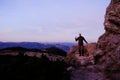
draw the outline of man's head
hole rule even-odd
[[[81,33],[79,33],[79,36],[81,36]]]

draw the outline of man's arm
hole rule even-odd
[[[86,42],[87,45],[88,43],[84,37],[84,41]]]
[[[75,41],[77,41],[79,37],[75,37]]]

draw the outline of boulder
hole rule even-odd
[[[94,54],[96,50],[97,43],[90,43],[85,47],[86,51],[86,54],[88,54],[88,56],[94,55]]]
[[[79,65],[79,69],[76,69],[75,73],[71,73],[73,74],[73,76],[72,80],[79,80],[81,77],[81,80],[120,80],[120,0],[111,0],[111,1],[109,5],[106,10],[104,25],[105,33],[99,37],[98,42],[94,44],[91,43],[89,44],[85,47],[87,54],[87,56],[83,58],[84,57],[79,57],[76,55],[74,54],[77,54],[78,48],[76,46],[72,47],[69,53],[69,55],[72,54],[71,57],[73,55],[78,59],[75,61],[78,61],[80,66]],[[98,72],[96,73],[97,72],[90,73],[92,69],[96,71],[97,68]],[[93,59],[95,63],[96,64],[89,64]],[[94,69],[94,66],[96,66],[96,69]],[[88,68],[90,66],[93,68]],[[90,77],[93,75],[95,77]],[[92,59],[90,58],[92,55]],[[98,77],[98,73],[100,74]],[[85,71],[88,70],[87,72]],[[79,71],[79,75],[78,73]],[[88,74],[89,73],[91,74]]]
[[[82,56],[79,56],[79,51],[78,53],[79,49],[78,51],[78,46],[73,46],[71,47],[69,53],[68,51],[66,59],[67,63],[68,63],[75,66],[84,66],[88,65],[93,64],[95,63],[94,58],[94,54],[96,49],[96,45],[98,44],[95,43],[88,43],[90,44],[86,45],[84,49],[85,49],[85,53],[84,54],[86,55]]]
[[[105,18],[104,24],[105,28],[105,33],[101,36],[99,38],[98,43],[97,50],[101,50],[102,51],[98,54],[102,54],[102,58],[101,56],[100,61],[103,61],[102,65],[103,64],[107,66],[108,65],[114,64],[115,62],[115,64],[119,63],[120,57],[120,53],[119,49],[120,43],[120,0],[111,0],[111,2],[107,8]]]
[[[111,1],[108,7],[107,8],[105,18],[104,24],[105,28],[105,33],[101,36],[99,37],[97,45],[97,51],[95,52],[96,56],[98,59],[97,65],[98,64],[100,64],[104,66],[104,70],[103,70],[105,75],[108,77],[109,77],[110,80],[120,80],[119,73],[120,75],[120,61],[119,63],[120,59],[120,0],[111,0]]]

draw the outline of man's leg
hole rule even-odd
[[[79,47],[79,54],[81,57],[81,51]]]
[[[84,56],[84,46],[82,46],[82,51],[81,49],[82,53],[82,56]]]
[[[82,56],[82,47],[83,46],[79,45],[79,55]]]

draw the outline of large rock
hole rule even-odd
[[[119,59],[120,55],[119,57],[120,53],[119,51],[120,43],[120,0],[112,0],[106,11],[105,20],[105,22],[104,23],[106,32],[99,38],[98,43],[98,50],[99,48],[102,52],[104,58],[105,57],[104,63],[108,65],[108,64],[112,64],[117,62],[118,64],[120,57]]]
[[[103,76],[105,75],[99,72],[101,72],[99,68],[97,67],[99,66],[94,65],[90,65],[85,67],[81,66],[78,68],[76,69],[78,70],[74,69],[76,70],[72,69],[74,70],[70,73],[74,76],[71,77],[71,80],[110,80],[105,78],[107,77]]]
[[[69,52],[67,53],[66,62],[72,65],[79,66],[77,67],[82,66],[86,66],[87,65],[94,64],[95,63],[94,58],[94,54],[96,50],[96,43],[90,43],[85,46],[84,47],[85,50],[83,51],[85,52],[84,55],[85,56],[79,56],[79,51],[78,53],[79,49],[78,51],[78,46],[73,46],[71,47]]]
[[[111,0],[111,1],[108,7],[107,8],[105,18],[104,24],[105,28],[105,33],[103,35],[99,37],[97,49],[98,50],[100,51],[96,51],[97,55],[95,56],[100,56],[96,58],[99,58],[98,63],[99,64],[100,64],[104,66],[104,70],[102,71],[104,71],[106,75],[110,77],[110,79],[115,80],[120,80],[120,77],[117,75],[120,75],[120,0]]]
[[[86,56],[89,56],[94,55],[94,54],[96,50],[97,43],[90,43],[85,46],[84,47],[84,53],[85,51],[84,55]],[[72,46],[68,52],[68,54],[79,54],[78,50],[79,52],[78,47],[78,46]]]
[[[86,54],[89,56],[94,55],[96,50],[97,43],[90,43],[85,47],[86,51]]]
[[[76,70],[73,74],[73,77],[76,77],[76,79],[73,78],[71,79],[73,80],[80,80],[80,79],[81,78],[84,78],[82,79],[81,80],[119,80],[120,80],[120,0],[111,0],[110,4],[109,5],[106,10],[104,25],[105,27],[105,33],[101,36],[100,36],[98,40],[97,45],[89,44],[86,48],[86,50],[89,55],[87,59],[90,59],[89,58],[90,54],[91,55],[95,56],[94,57],[95,64],[93,65],[90,64],[88,65],[85,67],[81,65],[78,70]],[[84,71],[88,69],[89,65],[91,65],[92,68],[89,70],[92,70],[92,69],[96,71],[96,69],[94,69],[94,67],[95,65],[98,71],[97,73],[95,72],[91,73],[90,75],[87,73],[90,73],[90,71],[86,71],[88,72]],[[73,58],[73,54],[75,56],[73,53],[77,53],[77,47],[73,47],[71,51],[70,52],[72,55],[71,55]],[[86,60],[87,61],[86,59],[82,60],[84,59],[80,60],[80,64],[81,62],[81,61],[86,64]],[[74,75],[78,74],[77,72],[79,71],[80,69],[80,72],[78,76],[75,76]],[[93,73],[93,76],[95,77],[89,78],[89,76],[91,77],[92,75]],[[82,69],[81,68],[82,67],[86,69],[84,70]],[[100,75],[96,74],[98,73],[102,74]],[[79,59],[78,57],[77,59]],[[83,74],[80,74],[81,73]],[[85,76],[86,75],[88,76]],[[100,77],[102,78],[99,78]]]
[[[111,0],[111,2],[106,11],[105,19],[104,23],[105,27],[105,29],[107,32],[120,34],[120,0]]]
[[[78,77],[80,78],[84,78],[84,80],[98,80],[98,79],[103,80],[120,80],[120,0],[111,0],[110,4],[109,5],[106,10],[104,25],[105,27],[105,33],[101,36],[99,38],[97,44],[91,44],[93,43],[88,44],[85,48],[88,55],[85,57],[81,57],[77,56],[78,50],[77,46],[72,47],[68,55],[69,55],[68,60],[72,60],[72,64],[73,63],[78,61],[80,66],[79,67],[79,69],[75,71],[75,76],[77,71],[78,72],[80,70],[82,74],[80,74],[78,75],[82,77]],[[90,69],[86,67],[90,66],[88,65],[91,65],[92,69],[96,71],[94,68],[95,65],[97,69],[99,69],[97,73],[100,73],[102,75],[95,75],[96,73],[97,72],[93,72],[94,76],[90,79],[89,76],[93,76],[92,75],[91,73],[88,77],[88,74],[91,71],[87,71],[87,73],[85,70]],[[90,64],[92,62],[90,61],[95,61],[95,64]],[[80,67],[86,68],[83,72],[82,69]],[[76,80],[78,79],[77,75],[76,78],[77,78]],[[91,60],[91,56],[93,56],[92,58]],[[102,77],[101,79],[98,77]],[[75,80],[74,78],[71,80]],[[86,74],[87,76],[85,76]]]

